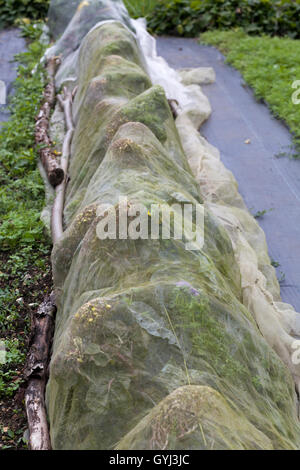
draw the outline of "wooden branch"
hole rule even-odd
[[[30,343],[30,348],[24,371],[24,375],[27,385],[25,396],[25,404],[29,429],[29,446],[31,450],[50,450],[51,448],[44,397],[46,385],[48,378],[48,368],[54,328],[54,322],[56,310],[55,299],[53,292],[40,306],[36,313],[32,315],[32,321]]]
[[[49,83],[47,85],[44,92],[43,104],[37,117],[35,131],[35,141],[39,148],[40,157],[50,183],[55,187],[61,183],[64,177],[64,171],[60,166],[51,148],[52,144],[48,134],[49,122],[51,110],[54,106],[55,102],[55,81],[54,79],[57,66],[60,63],[58,57],[53,57],[48,60],[47,67],[47,71]]]
[[[66,188],[68,177],[67,178],[69,161],[71,150],[71,145],[74,132],[74,126],[72,116],[72,102],[77,90],[77,88],[72,92],[68,91],[66,87],[64,89],[64,96],[59,95],[58,99],[64,112],[66,125],[66,132],[64,140],[61,162],[61,166],[65,176],[61,184],[56,187],[56,195],[52,210],[51,225],[52,240],[54,244],[60,239],[63,234],[63,212]]]

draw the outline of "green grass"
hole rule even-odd
[[[252,87],[257,98],[266,101],[275,116],[285,121],[293,134],[296,142],[299,146],[300,140],[300,105],[293,104],[292,99],[292,94],[296,91],[292,87],[292,83],[296,80],[300,80],[300,63],[299,59],[300,51],[300,40],[295,40],[287,38],[280,38],[276,37],[272,38],[266,36],[260,37],[249,36],[241,30],[234,30],[230,31],[214,31],[201,34],[201,42],[215,46],[225,54],[227,62],[232,65],[242,73],[246,83]]]

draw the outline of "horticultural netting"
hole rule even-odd
[[[241,272],[231,238],[219,219],[204,202],[206,193],[193,174],[185,153],[163,87],[152,84],[141,50],[132,31],[133,27],[120,1],[67,2],[73,7],[64,16],[66,2],[52,1],[50,12],[56,20],[55,35],[67,29],[52,51],[63,52],[64,60],[58,75],[61,84],[79,88],[72,108],[75,125],[64,214],[66,230],[63,237],[54,247],[52,259],[58,310],[47,397],[53,449],[245,449],[298,448],[300,439],[293,379],[289,370],[260,333],[254,316],[243,304],[245,295]],[[128,206],[140,203],[147,207],[149,227],[153,218],[151,204],[199,204],[204,218],[205,245],[193,251],[186,250],[186,240],[164,239],[160,236],[155,240],[100,240],[96,231],[101,218],[96,211],[100,204],[109,203],[115,208],[117,229],[120,223],[119,195],[127,196]],[[182,115],[177,125],[183,129],[188,114]],[[62,121],[63,117],[57,107],[53,120]],[[102,20],[117,20],[95,25]]]

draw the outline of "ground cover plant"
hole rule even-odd
[[[38,67],[36,73],[32,74],[33,69],[44,51],[44,47],[36,40],[29,45],[28,52],[19,55],[19,73],[15,85],[16,92],[11,101],[11,116],[9,121],[3,124],[0,134],[0,339],[1,350],[0,377],[0,449],[26,447],[26,441],[23,436],[26,425],[22,394],[19,389],[22,384],[22,371],[28,347],[28,340],[30,328],[30,315],[43,299],[51,287],[51,277],[49,256],[50,252],[50,244],[40,219],[40,213],[44,203],[44,186],[37,167],[37,150],[34,146],[34,135],[35,117],[38,111],[44,85],[44,76],[42,68]],[[40,28],[36,28],[36,35],[40,35]]]
[[[49,5],[49,0],[0,0],[0,27],[3,27],[5,25],[13,24],[17,18],[28,18],[37,19],[45,17],[47,13]]]
[[[159,0],[156,4],[152,11],[148,15],[148,22],[150,30],[159,34],[171,34],[187,36],[195,36],[201,32],[214,29],[230,29],[234,27],[240,27],[250,34],[264,34],[295,37],[300,37],[300,4],[299,0],[294,1],[290,0]]]

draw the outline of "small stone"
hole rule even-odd
[[[216,77],[214,69],[210,67],[201,67],[197,68],[191,68],[179,69],[179,73],[181,80],[184,85],[193,85],[191,84],[201,85],[210,84],[215,82]]]

